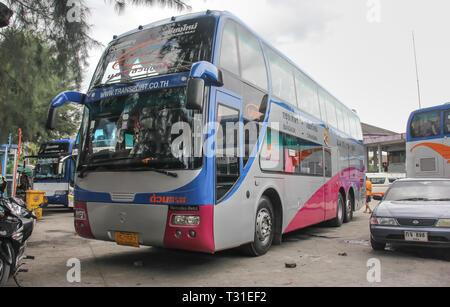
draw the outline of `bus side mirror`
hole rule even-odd
[[[48,114],[46,125],[46,129],[50,130],[54,130],[56,127],[57,112],[57,108],[58,108],[64,105],[69,102],[71,102],[79,104],[83,104],[85,95],[81,93],[77,92],[69,91],[70,92],[65,92],[61,93],[57,96],[55,98],[51,103]]]
[[[74,159],[74,156],[72,155],[68,155],[70,156],[67,156],[59,160],[58,165],[58,175],[62,173],[65,161],[69,159]]]
[[[205,88],[205,84],[204,80],[199,78],[194,78],[196,79],[190,79],[188,82],[187,94],[186,99],[186,108],[189,110],[197,110],[201,111],[203,107],[203,103]]]
[[[54,130],[56,127],[56,122],[58,110],[56,107],[52,107],[52,105],[49,109],[48,114],[46,125],[46,129],[49,130]]]
[[[186,104],[186,108],[192,110],[202,110],[205,88],[206,86],[211,87],[209,86],[223,87],[223,81],[222,72],[214,65],[205,61],[201,61],[196,63],[192,66],[189,78],[187,92]]]

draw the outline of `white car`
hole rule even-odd
[[[401,179],[406,177],[406,173],[367,173],[366,175],[368,179],[372,184],[372,196],[377,195],[384,196],[384,195],[392,183],[394,183],[396,180]]]

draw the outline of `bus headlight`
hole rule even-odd
[[[67,194],[67,191],[63,190],[57,190],[59,191],[55,191],[55,195],[63,195]]]
[[[196,226],[200,225],[200,216],[190,215],[174,215],[172,218],[172,224],[176,225],[187,226]]]
[[[450,219],[439,219],[436,225],[436,227],[450,228]]]

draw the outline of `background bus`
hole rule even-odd
[[[337,226],[351,220],[353,212],[364,204],[365,194],[363,150],[361,125],[357,114],[345,106],[231,14],[225,12],[209,11],[164,20],[121,35],[112,41],[100,61],[87,95],[67,91],[54,99],[49,112],[48,127],[54,128],[57,108],[67,102],[75,102],[85,106],[80,135],[80,144],[75,192],[75,228],[81,236],[133,246],[146,245],[213,253],[220,250],[243,246],[247,253],[255,256],[265,254],[272,244],[279,244],[284,233],[325,221]]]
[[[441,177],[450,178],[450,102],[446,104],[419,110],[413,112],[408,119],[406,153],[406,159],[407,177],[411,178],[420,177]]]
[[[38,153],[33,179],[33,189],[36,190],[45,192],[45,196],[48,204],[56,204],[63,205],[67,207],[69,206],[68,196],[69,192],[69,185],[73,186],[74,180],[75,165],[74,160],[66,158],[72,154],[74,143],[74,139],[62,139],[42,144]]]

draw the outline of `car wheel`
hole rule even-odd
[[[371,240],[370,239],[372,249],[376,251],[384,251],[386,246],[386,243],[382,243],[376,242],[372,237]]]
[[[256,215],[255,222],[254,241],[242,247],[245,254],[254,257],[261,256],[267,253],[271,246],[273,241],[274,235],[274,220],[273,207],[270,200],[265,195],[260,199]]]

